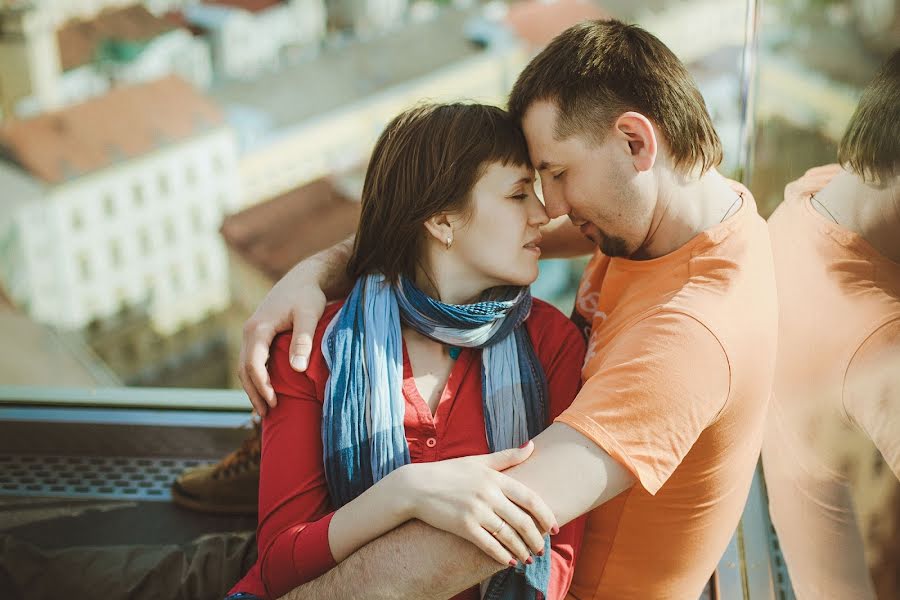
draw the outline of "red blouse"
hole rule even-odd
[[[263,420],[259,499],[258,562],[228,593],[247,592],[263,598],[277,598],[335,567],[328,540],[328,527],[335,510],[329,499],[324,472],[321,426],[324,392],[329,372],[322,353],[314,350],[306,373],[295,372],[289,365],[290,333],[275,337],[268,368],[278,402]],[[480,350],[463,349],[451,370],[434,416],[417,389],[404,343],[404,375],[403,392],[406,408],[404,423],[412,463],[427,462],[490,453],[484,429],[481,387]],[[580,386],[580,374],[586,346],[576,326],[551,305],[535,299],[526,327],[546,375],[550,399],[548,424],[571,404]],[[552,564],[547,600],[563,599],[569,587],[584,525],[582,517],[562,527],[559,533],[551,538]],[[317,328],[313,348],[320,348],[324,329],[343,303],[328,306]],[[478,586],[457,595],[454,600],[479,600]]]

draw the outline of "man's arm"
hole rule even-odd
[[[571,258],[591,254],[596,250],[596,246],[575,227],[567,216],[562,216],[554,219],[541,229],[542,239],[540,246],[543,258],[548,259]]]
[[[312,348],[312,339],[327,300],[338,298],[349,290],[352,283],[347,276],[346,267],[352,253],[355,238],[351,237],[295,265],[270,291],[243,328],[243,339],[239,359],[238,376],[256,412],[264,417],[269,406],[275,407],[277,400],[266,370],[270,346],[276,334],[293,329],[289,361],[296,371],[305,371]]]
[[[413,521],[368,544],[323,576],[292,591],[283,600],[352,599],[359,598],[376,599],[442,600],[453,596],[477,584],[502,568],[492,559],[462,538]],[[567,425],[554,423],[534,439],[535,451],[527,461],[505,472],[528,486],[544,499],[562,525],[611,499],[632,485],[635,480],[632,474],[614,460],[596,444]]]

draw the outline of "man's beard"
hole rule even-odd
[[[629,256],[626,243],[624,239],[619,237],[603,235],[600,245],[601,252],[608,257],[625,257]]]

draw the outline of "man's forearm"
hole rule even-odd
[[[352,255],[355,236],[351,236],[346,239],[302,261],[293,267],[291,271],[300,271],[307,277],[311,276],[316,281],[328,300],[337,300],[348,293],[353,283],[347,275],[347,265]]]
[[[464,539],[414,520],[369,543],[325,574],[283,596],[281,600],[356,600],[360,598],[375,600],[445,600],[477,584],[504,568]]]

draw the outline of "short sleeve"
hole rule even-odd
[[[854,356],[848,369],[844,393],[844,406],[848,415],[871,439],[895,475],[900,479],[900,400],[900,319],[896,319],[881,326],[866,339]]]
[[[631,472],[650,494],[655,494],[674,472],[704,430],[714,421],[726,403],[730,385],[730,369],[725,351],[715,335],[694,317],[679,312],[659,312],[643,318],[619,334],[586,365],[585,374],[588,378],[571,406],[556,420],[571,426],[590,439]]]

